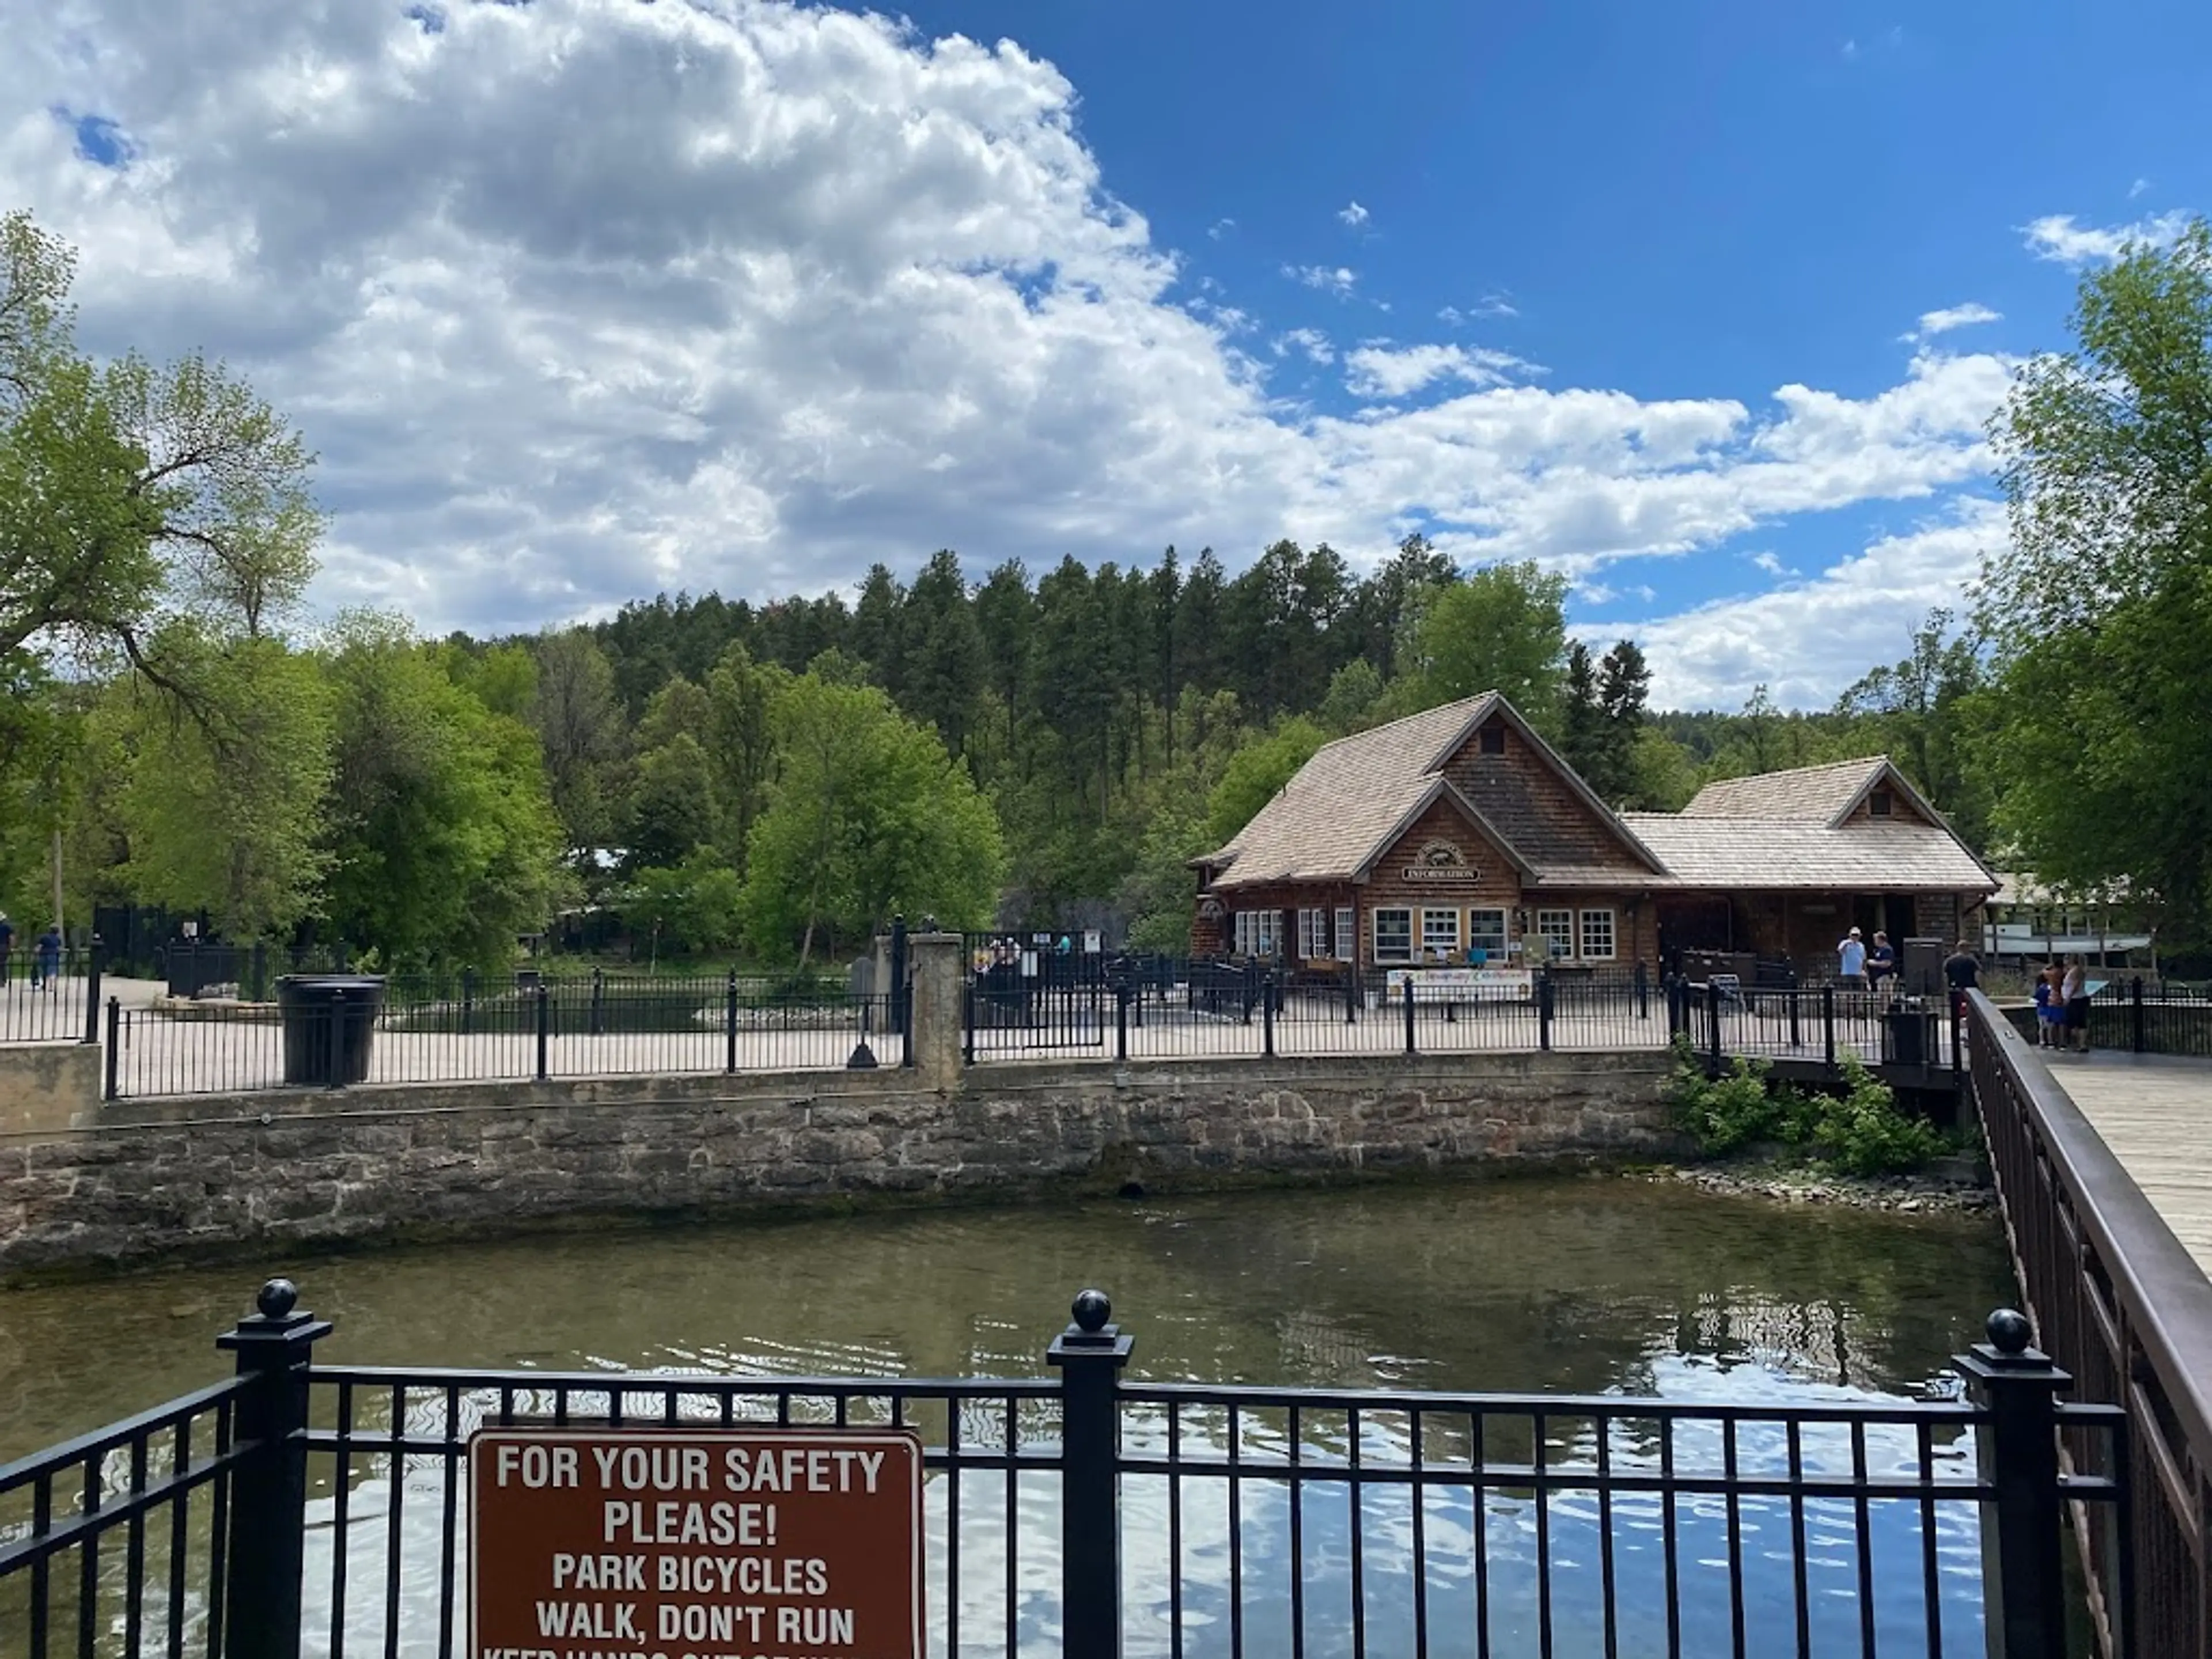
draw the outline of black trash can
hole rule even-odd
[[[381,977],[354,975],[296,975],[280,976],[276,984],[283,1036],[283,1080],[287,1085],[329,1085],[332,1081],[357,1085],[367,1079],[375,1019],[383,999],[385,982]],[[338,1048],[334,1072],[332,1045]]]
[[[1927,1016],[1924,1008],[1913,1002],[1901,1001],[1892,1006],[1885,1016],[1888,1038],[1889,1056],[1893,1064],[1908,1066],[1924,1066],[1928,1061],[1926,1038]]]

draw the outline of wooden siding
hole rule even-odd
[[[1484,754],[1479,731],[1444,765],[1445,775],[1532,865],[1540,867],[1553,864],[1620,868],[1625,879],[1642,879],[1650,874],[1641,861],[1569,783],[1514,730],[1506,726],[1503,754]]]

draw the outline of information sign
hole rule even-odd
[[[922,1659],[922,1449],[917,1435],[905,1431],[717,1431],[483,1429],[469,1441],[471,1659],[568,1659],[568,1655],[620,1655],[637,1659]]]
[[[1454,968],[1390,970],[1386,976],[1390,996],[1402,998],[1406,983],[1412,983],[1416,1001],[1438,1001],[1458,1003],[1529,1000],[1534,996],[1534,973],[1527,969]]]

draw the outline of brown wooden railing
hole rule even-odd
[[[2007,1019],[1978,992],[1970,994],[1971,1095],[1985,1130],[2014,1257],[2039,1346],[2074,1376],[2075,1398],[2124,1407],[2129,1429],[2109,1443],[2070,1437],[2066,1449],[2076,1471],[2126,1480],[2133,1498],[2120,1513],[2075,1516],[2103,1651],[2150,1659],[2212,1659],[2212,1285],[2136,1182]],[[2203,1134],[2208,1125],[2176,1125],[2179,1134]],[[2099,1467],[2097,1460],[2118,1457],[2127,1468]]]

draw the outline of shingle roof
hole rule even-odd
[[[1200,861],[1229,866],[1215,885],[1229,888],[1262,881],[1350,879],[1395,830],[1415,813],[1442,781],[1427,770],[1456,737],[1489,711],[1494,693],[1440,706],[1326,744],[1228,844]]]
[[[1886,757],[1877,756],[1711,782],[1704,787],[1680,815],[1695,818],[1727,818],[1831,823],[1849,808],[1889,763]]]
[[[1929,807],[1929,821],[1839,822],[1885,773],[1917,805],[1926,805],[1882,757],[1709,784],[1683,814],[1609,813],[1591,796],[1593,809],[1619,825],[1627,845],[1645,851],[1662,867],[1629,878],[1658,888],[1994,892],[1998,883]],[[1513,842],[1443,774],[1443,764],[1476,726],[1498,713],[1528,731],[1510,703],[1491,693],[1445,704],[1324,745],[1229,843],[1192,863],[1214,867],[1216,890],[1288,882],[1354,880],[1422,812],[1441,799],[1465,814],[1520,868],[1534,887],[1617,886],[1625,878],[1620,866],[1595,865],[1571,849]]]
[[[1626,821],[1667,865],[1677,886],[1706,889],[1993,892],[1999,884],[1948,830],[1930,824],[1911,823],[1859,823],[1833,828],[1826,823],[1737,817],[1630,813]]]

